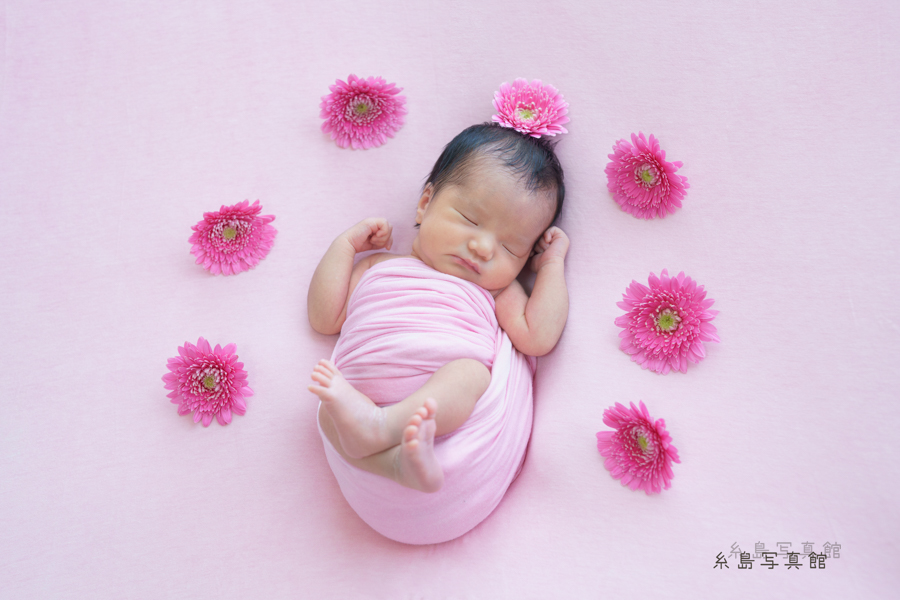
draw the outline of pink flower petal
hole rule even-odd
[[[216,418],[219,424],[224,426],[232,422],[232,413],[230,409],[226,407],[216,414]]]

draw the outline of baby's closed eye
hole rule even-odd
[[[459,211],[457,211],[459,215],[463,217],[465,220],[474,225],[477,225],[477,223],[463,213]]]

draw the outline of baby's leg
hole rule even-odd
[[[341,445],[337,430],[328,412],[320,409],[318,417],[324,433],[338,453],[352,465],[377,475],[388,478],[406,487],[426,492],[435,492],[442,486],[444,478],[442,470],[434,453],[433,443],[436,429],[435,420],[436,403],[429,397],[410,419],[403,432],[401,443],[381,452],[362,458],[355,458],[346,454]]]
[[[351,457],[359,458],[380,452],[399,444],[410,419],[424,404],[427,398],[434,398],[439,416],[435,422],[437,436],[454,431],[462,425],[473,411],[476,403],[490,383],[490,373],[484,365],[472,359],[457,359],[438,369],[421,388],[402,401],[387,407],[378,407],[370,399],[350,385],[330,361],[321,360],[315,368],[311,378],[320,385],[312,385],[308,388],[321,399],[333,422],[343,450]]]

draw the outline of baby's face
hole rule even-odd
[[[462,184],[445,186],[435,195],[429,185],[420,199],[416,219],[421,226],[414,242],[412,254],[436,270],[473,282],[496,295],[513,281],[528,261],[535,243],[550,224],[554,210],[554,192],[529,192],[518,179],[491,159],[482,159],[471,167]]]

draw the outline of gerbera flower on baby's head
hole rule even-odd
[[[192,245],[191,251],[196,257],[196,262],[212,273],[230,275],[237,274],[256,266],[268,253],[272,246],[277,230],[269,224],[275,217],[271,215],[260,216],[261,208],[258,200],[252,205],[247,200],[232,206],[222,206],[219,211],[204,213],[204,218],[191,228],[195,231],[188,240]]]
[[[666,216],[682,206],[682,201],[689,186],[687,178],[675,173],[682,165],[681,161],[669,162],[665,160],[665,151],[661,149],[658,140],[651,134],[648,142],[642,132],[637,135],[631,134],[632,144],[623,139],[617,141],[613,147],[614,153],[609,155],[610,161],[605,170],[608,180],[608,188],[622,209],[635,217],[649,219]]]
[[[633,280],[623,296],[623,301],[616,304],[627,313],[615,319],[615,324],[624,330],[618,334],[621,339],[620,349],[631,356],[632,361],[637,362],[642,368],[665,374],[672,370],[686,372],[688,362],[697,363],[705,357],[704,341],[719,342],[716,327],[710,323],[719,312],[710,308],[715,300],[706,298],[705,289],[681,272],[675,277],[670,277],[664,268],[659,277],[651,273],[649,277],[649,288]]]
[[[363,79],[351,74],[346,82],[339,79],[329,87],[331,93],[322,97],[320,116],[325,120],[321,127],[341,148],[366,149],[381,146],[400,129],[404,122],[403,115],[407,114],[405,107],[406,98],[397,94],[404,88],[399,88],[393,83],[387,83],[382,77],[370,77]]]
[[[641,400],[639,408],[630,402],[630,409],[619,403],[603,412],[603,422],[616,430],[612,432],[600,432],[596,433],[598,450],[606,458],[604,465],[615,479],[621,479],[621,483],[633,490],[643,489],[647,495],[670,488],[673,475],[671,464],[680,462],[677,450],[671,443],[671,438],[665,427],[665,421],[660,419],[653,421],[644,403]]]
[[[543,83],[539,80],[534,80],[529,84],[525,78],[518,78],[511,85],[504,82],[494,96],[493,104],[498,113],[492,116],[492,120],[505,127],[509,127],[533,137],[552,136],[568,132],[562,125],[570,121],[566,115],[568,111],[568,104],[554,87]]]
[[[178,415],[193,414],[194,423],[201,422],[207,428],[215,417],[221,426],[231,422],[233,413],[244,415],[246,410],[245,398],[254,394],[247,384],[247,374],[235,353],[236,344],[228,344],[223,348],[217,344],[214,348],[201,336],[196,345],[187,342],[178,349],[179,356],[168,359],[167,368],[171,371],[163,376],[165,388],[171,390],[168,396],[173,404],[178,404]]]

